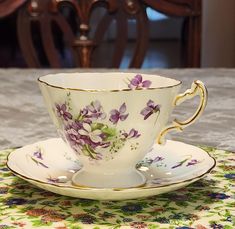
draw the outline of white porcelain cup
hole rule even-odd
[[[114,72],[107,72],[105,73],[68,73],[52,74],[43,76],[38,79],[41,91],[50,115],[60,135],[76,154],[79,161],[83,164],[83,168],[75,174],[72,180],[75,185],[96,188],[126,188],[135,187],[143,185],[146,181],[145,177],[136,169],[136,163],[141,160],[157,140],[158,145],[164,143],[164,135],[171,130],[181,130],[191,124],[200,116],[204,109],[207,101],[207,91],[203,83],[199,81],[194,81],[191,88],[184,93],[178,95],[181,85],[181,81],[155,75]],[[200,95],[200,103],[196,112],[191,118],[183,122],[176,120],[169,126],[168,121],[174,107],[187,99],[190,99],[197,95]],[[56,152],[54,152],[55,156],[56,161]]]

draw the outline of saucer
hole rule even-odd
[[[139,198],[151,196],[173,191],[190,184],[201,178],[211,171],[215,165],[215,159],[210,156],[207,152],[195,146],[175,141],[168,140],[164,146],[154,145],[150,152],[148,152],[144,159],[136,165],[139,171],[146,177],[147,181],[144,186],[133,188],[120,189],[108,188],[93,188],[81,187],[73,185],[71,180],[74,174],[81,169],[82,166],[68,146],[59,138],[54,138],[28,145],[14,151],[8,156],[7,165],[12,172],[19,177],[43,189],[59,194],[72,197],[102,200],[119,200]]]

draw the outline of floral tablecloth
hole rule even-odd
[[[8,154],[13,150],[11,149],[0,151],[0,229],[11,228],[47,228],[64,229],[69,228],[73,229],[88,228],[146,228],[150,229],[161,228],[180,228],[184,229],[188,228],[203,229],[207,228],[222,229],[220,228],[231,229],[235,227],[235,154],[231,152],[208,147],[202,147],[217,159],[217,166],[213,171],[204,178],[180,190],[148,198],[122,201],[99,201],[83,199],[77,199],[70,197],[62,196],[39,189],[13,175],[6,167],[6,159]]]

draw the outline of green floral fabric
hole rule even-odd
[[[209,228],[220,229],[224,228],[229,229],[235,228],[235,157],[234,153],[213,148],[207,147],[201,147],[217,159],[217,166],[211,173],[204,178],[194,183],[189,186],[176,191],[148,198],[132,200],[118,201],[99,201],[73,198],[59,195],[37,188],[32,185],[13,175],[6,167],[6,160],[7,156],[12,150],[5,150],[0,152],[0,229],[15,228],[47,228],[64,229],[69,228],[73,229],[88,228],[146,228],[150,229],[161,228],[170,228],[185,229],[189,228],[202,229]]]

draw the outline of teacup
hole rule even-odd
[[[150,150],[154,143],[163,144],[165,134],[172,130],[182,131],[184,127],[186,127],[194,122],[202,113],[205,107],[207,100],[207,91],[203,83],[199,81],[194,81],[191,88],[184,93],[178,95],[181,85],[181,81],[155,75],[129,73],[113,72],[105,73],[69,73],[51,74],[43,76],[38,79],[41,91],[50,115],[60,135],[77,156],[78,159],[83,165],[82,169],[73,176],[72,182],[79,187],[104,188],[125,188],[138,187],[145,184],[146,178],[136,168],[137,162],[144,158],[145,154]],[[197,95],[200,95],[200,103],[198,108],[194,115],[189,119],[183,122],[175,120],[169,126],[168,121],[174,107],[187,99],[190,99]],[[55,156],[56,161],[56,152],[54,152]]]

